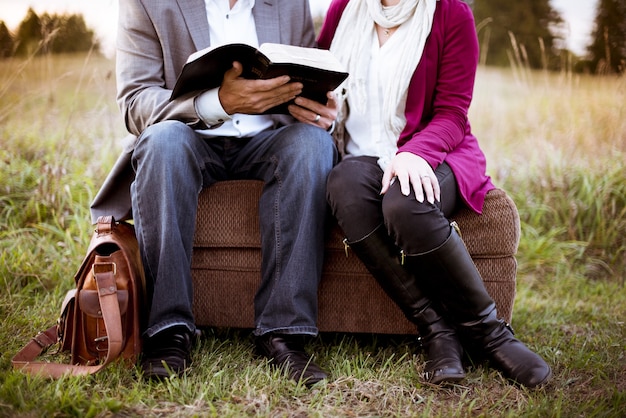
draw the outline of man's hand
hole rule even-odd
[[[303,97],[297,97],[295,100],[295,104],[291,104],[288,108],[291,115],[299,121],[321,127],[327,130],[330,128],[336,119],[337,115],[337,106],[335,94],[331,91],[327,93],[328,100],[326,105],[317,102]]]
[[[299,94],[302,92],[302,83],[291,83],[289,76],[283,76],[265,80],[252,80],[241,78],[243,68],[239,62],[234,62],[233,67],[226,72],[218,94],[220,102],[224,110],[229,114],[239,113],[244,114],[260,114],[271,108],[294,99]]]

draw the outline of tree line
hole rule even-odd
[[[501,66],[522,65],[535,69],[561,70],[566,69],[604,74],[609,73],[622,73],[626,71],[626,0],[598,0],[591,39],[584,56],[579,57],[567,49],[565,40],[569,34],[569,29],[559,14],[551,5],[550,0],[530,0],[511,2],[504,2],[500,0],[472,0],[467,2],[472,6],[481,45],[481,60],[483,64]]]
[[[66,14],[62,15],[45,13],[39,16],[31,7],[19,25],[15,34],[11,33],[4,22],[0,20],[0,58],[15,56],[20,57],[45,54],[83,52],[93,49],[99,51],[99,46],[94,31],[87,27],[83,16],[79,14]]]
[[[534,69],[567,70],[604,74],[611,73],[622,73],[626,71],[626,0],[598,0],[591,39],[584,56],[578,56],[567,49],[565,43],[569,30],[559,13],[551,6],[550,0],[530,0],[511,2],[499,0],[465,0],[473,9],[481,47],[481,63],[493,66],[523,66]],[[46,13],[39,16],[30,8],[15,34],[11,33],[4,22],[0,21],[0,58],[14,56],[28,56],[34,54],[80,52],[92,49],[99,50],[99,46],[93,30],[88,28],[82,15],[51,15]]]

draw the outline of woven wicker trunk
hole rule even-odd
[[[262,182],[253,180],[232,180],[218,183],[204,190],[200,196],[192,263],[192,275],[194,287],[194,313],[197,326],[204,327],[254,328],[253,299],[260,280],[261,251],[258,218],[258,200],[262,190]],[[323,274],[319,290],[319,305],[318,326],[321,332],[375,333],[380,334],[417,334],[416,329],[381,289],[357,257],[349,251],[347,257],[343,242],[343,234],[335,222],[327,233]],[[499,188],[488,193],[482,216],[465,209],[461,210],[452,218],[459,224],[463,239],[477,267],[481,273],[487,289],[497,304],[499,316],[507,322],[511,321],[515,292],[517,263],[515,257],[519,241],[520,231],[519,215],[513,201]]]

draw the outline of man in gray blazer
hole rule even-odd
[[[336,116],[334,96],[329,92],[327,103],[321,104],[298,97],[303,86],[284,77],[267,80],[246,80],[240,77],[242,67],[237,61],[225,75],[219,88],[195,92],[170,101],[171,91],[184,64],[191,53],[209,46],[237,42],[255,45],[270,42],[313,47],[315,40],[308,0],[125,0],[120,2],[117,57],[118,103],[131,136],[127,146],[92,205],[92,217],[107,214],[120,219],[133,218],[150,289],[151,300],[148,323],[144,333],[144,351],[141,364],[145,376],[156,380],[183,373],[189,364],[191,343],[196,331],[192,311],[191,256],[198,198],[201,189],[221,180],[251,178],[266,181],[259,207],[263,252],[261,284],[255,298],[255,338],[258,351],[289,372],[290,376],[309,385],[326,378],[326,373],[310,360],[302,345],[303,337],[317,335],[317,289],[321,274],[323,251],[323,223],[326,215],[325,184],[327,175],[336,160],[336,151],[328,131]],[[289,115],[263,115],[265,110],[293,99]]]

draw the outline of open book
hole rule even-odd
[[[246,44],[236,43],[207,48],[190,55],[177,80],[170,99],[172,100],[187,93],[215,88],[221,85],[224,73],[232,67],[232,61],[239,61],[243,67],[242,77],[249,79],[267,79],[289,74],[293,82],[301,82],[304,86],[301,96],[326,104],[326,92],[334,90],[347,78],[348,74],[340,62],[327,50],[270,43],[262,44],[258,49]],[[264,113],[288,113],[287,108],[288,102]]]

